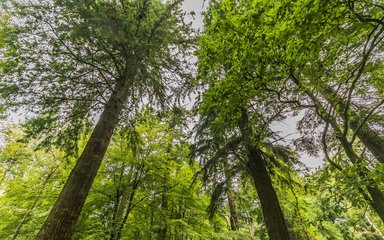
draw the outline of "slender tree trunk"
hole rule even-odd
[[[121,202],[124,201],[120,198],[122,198],[120,188],[121,186],[119,185],[116,191],[115,200],[115,205],[113,210],[112,221],[110,232],[110,235],[109,240],[114,240],[116,235],[116,231],[119,219],[118,217],[119,211],[120,206],[121,208]]]
[[[89,192],[93,182],[109,144],[114,130],[118,122],[119,116],[123,108],[125,88],[123,81],[119,81],[116,86],[101,116],[92,133],[90,138],[85,147],[75,166],[72,170],[60,194],[49,215],[36,238],[38,240],[59,240],[70,239],[72,236],[82,208]]]
[[[365,214],[365,218],[370,226],[371,226],[372,230],[378,234],[379,236],[378,235],[377,239],[381,239],[382,240],[384,239],[384,235],[381,231],[372,221],[369,217],[368,214]]]
[[[125,211],[124,216],[120,223],[119,224],[117,231],[112,235],[110,239],[113,240],[117,240],[121,239],[123,229],[126,223],[130,213],[132,209],[134,197],[135,195],[136,189],[133,189],[129,197],[128,205],[126,210]]]
[[[140,183],[141,179],[141,169],[143,168],[141,168],[135,172],[135,177],[133,181],[132,186],[131,193],[129,194],[128,203],[129,204],[123,204],[128,206],[125,209],[125,205],[123,208],[125,211],[120,223],[119,223],[117,231],[116,236],[115,238],[111,238],[111,240],[117,240],[121,239],[123,229],[134,206],[133,202],[134,202],[135,195]]]
[[[166,213],[166,217],[164,214],[163,216],[160,220],[160,228],[158,231],[157,240],[165,240],[167,236],[168,226],[168,195],[169,173],[170,175],[169,170],[167,164],[164,168],[162,180],[163,188],[161,200],[161,208],[162,214]],[[174,120],[170,124],[170,129],[174,128],[175,124]],[[170,144],[167,148],[166,152],[170,154],[171,150]],[[167,160],[171,161],[171,158]]]
[[[9,170],[10,169],[5,169],[5,170],[2,177],[0,181],[0,187],[2,185],[3,181],[4,181],[7,174]]]
[[[239,226],[237,212],[236,206],[234,193],[233,191],[232,182],[229,176],[229,175],[226,164],[224,167],[224,171],[226,179],[227,191],[227,196],[228,204],[230,212],[230,224],[231,230],[235,231],[239,229]]]
[[[261,206],[269,237],[270,240],[289,240],[290,238],[283,214],[277,196],[266,167],[262,154],[254,145],[250,137],[253,135],[249,125],[249,121],[246,109],[242,108],[242,116],[238,124],[247,150],[248,159],[247,166],[251,174],[260,200]]]
[[[384,139],[378,135],[376,131],[369,127],[369,125],[365,122],[363,122],[363,118],[358,114],[351,109],[349,109],[348,114],[351,116],[345,116],[344,110],[346,106],[346,101],[336,93],[333,89],[328,86],[324,86],[326,87],[321,91],[321,95],[331,104],[337,104],[341,107],[337,108],[338,114],[346,121],[348,121],[349,127],[355,132],[357,136],[379,162],[384,163]]]
[[[161,210],[166,213],[168,209],[168,187],[167,188],[168,181],[168,177],[166,172],[163,181],[164,187],[163,185],[163,190],[161,200]],[[158,233],[157,240],[164,240],[166,239],[167,231],[167,221],[166,217],[162,217],[160,221],[161,223],[160,230],[159,228]]]
[[[57,169],[59,167],[55,167],[49,172],[37,194],[35,197],[34,201],[22,218],[17,227],[12,238],[12,240],[15,240],[18,236],[22,227],[26,222],[27,218],[31,213],[35,207],[39,199],[49,180]]]
[[[121,168],[120,167],[120,172],[118,180],[118,185],[116,189],[115,202],[115,204],[112,217],[112,222],[110,230],[110,234],[109,239],[111,240],[115,239],[119,223],[122,213],[120,212],[124,211],[124,209],[126,202],[126,198],[124,193],[127,191],[128,186],[125,184],[123,184],[123,177],[125,170],[125,164],[124,162]],[[128,174],[128,177],[130,177],[130,174]]]
[[[230,191],[228,188],[227,193],[227,195],[228,203],[230,211],[230,220],[231,230],[235,231],[239,229],[239,227],[237,213],[234,196],[232,189]]]
[[[368,192],[371,197],[371,201],[367,203],[369,203],[373,209],[378,215],[384,224],[384,195],[374,180],[370,178],[368,174],[369,170],[365,168],[358,166],[358,173],[361,178],[366,180],[366,188]],[[353,164],[361,164],[362,162],[361,158],[359,157],[353,149],[352,145],[344,138],[346,137],[342,137],[340,140],[344,150],[349,158]]]
[[[333,117],[328,114],[317,97],[313,93],[306,89],[304,91],[314,104],[318,114],[320,118],[331,126],[335,132],[347,156],[352,164],[361,164],[362,160],[353,149],[352,145],[344,135],[339,125]],[[359,166],[358,171],[359,176],[363,179],[367,179],[369,181],[365,187],[372,199],[367,199],[364,192],[362,192],[363,197],[368,201],[368,203],[381,219],[384,223],[384,195],[375,181],[366,174],[369,170],[365,168]],[[295,76],[291,75],[292,79],[298,86],[303,87],[299,81]]]

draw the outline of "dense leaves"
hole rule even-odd
[[[0,239],[32,239],[40,232],[39,239],[156,239],[160,240],[197,239],[359,239],[374,240],[383,238],[384,226],[384,106],[384,1],[366,0],[353,1],[339,0],[322,1],[316,0],[273,1],[259,0],[230,0],[210,1],[204,14],[204,26],[199,36],[186,23],[178,1],[138,0],[110,1],[6,1],[0,13],[0,87],[1,103],[8,118],[1,130],[0,181]],[[72,225],[61,224],[57,206],[77,205],[78,196],[83,198],[76,211],[81,216],[72,221]],[[46,231],[55,220],[58,225],[63,235],[47,235]],[[8,124],[15,116],[15,112],[24,115],[21,126]],[[193,109],[184,109],[181,105],[189,94]],[[309,168],[309,157],[316,159],[317,168]]]

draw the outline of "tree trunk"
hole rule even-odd
[[[227,196],[228,204],[230,212],[230,224],[231,230],[235,231],[239,229],[239,226],[237,212],[236,206],[234,193],[233,191],[232,182],[229,175],[230,175],[227,169],[228,168],[225,164],[224,166],[224,171],[226,179],[227,191]]]
[[[163,213],[166,213],[168,209],[168,198],[167,194],[168,190],[167,183],[168,185],[168,177],[166,174],[164,177],[163,185],[164,183],[163,190],[161,200],[161,211],[163,211]],[[166,239],[167,229],[167,220],[165,216],[162,216],[164,217],[160,219],[161,225],[159,231],[158,229],[158,233],[157,240],[164,240]]]
[[[6,177],[7,173],[8,173],[9,169],[5,169],[5,170],[2,177],[0,181],[0,186],[1,186]]]
[[[366,122],[363,122],[363,118],[351,109],[349,111],[350,116],[345,116],[344,110],[346,106],[346,101],[336,93],[333,89],[328,86],[325,86],[324,90],[321,91],[321,94],[329,103],[334,104],[335,102],[341,107],[337,108],[339,114],[346,122],[347,120],[351,129],[355,132],[357,136],[361,141],[368,149],[376,159],[376,160],[384,164],[384,139],[382,138],[372,129],[369,126]]]
[[[72,170],[64,186],[49,215],[36,238],[38,240],[59,240],[70,239],[72,236],[82,208],[89,192],[93,182],[109,144],[114,130],[118,122],[118,118],[123,108],[125,87],[123,81],[119,81],[116,86],[97,123],[92,133],[90,138],[85,147],[75,166]]]
[[[239,229],[239,227],[237,213],[234,196],[232,189],[228,189],[227,191],[227,195],[228,203],[230,211],[230,220],[231,230],[235,231]]]
[[[125,200],[123,205],[126,205],[126,209],[125,206],[122,206],[122,209],[125,210],[123,217],[120,222],[118,226],[118,228],[115,234],[115,237],[112,237],[109,239],[114,240],[120,240],[122,236],[122,234],[124,227],[127,222],[129,215],[131,212],[134,206],[134,201],[135,195],[141,181],[141,168],[135,172],[135,176],[133,181],[132,184],[132,188],[127,200],[129,200],[127,204]]]
[[[165,240],[167,236],[168,226],[168,198],[168,194],[169,186],[168,188],[169,180],[169,175],[170,173],[168,167],[168,163],[163,163],[165,164],[162,179],[162,184],[163,184],[162,188],[163,190],[161,196],[161,214],[163,215],[160,219],[160,227],[158,231],[157,240]],[[166,152],[170,154],[171,152],[171,146],[167,146],[167,148]],[[176,124],[172,121],[169,128],[173,128]],[[168,159],[169,162],[172,159]]]
[[[358,173],[361,178],[366,180],[366,188],[368,192],[371,197],[371,201],[368,202],[371,206],[373,209],[378,215],[384,224],[384,195],[379,188],[379,187],[373,179],[371,179],[367,173],[369,170],[364,167],[359,166],[358,169]],[[349,158],[353,164],[361,164],[362,162],[361,158],[359,157],[353,149],[352,145],[351,145],[344,136],[340,140],[344,150]]]
[[[250,136],[253,136],[252,131],[249,125],[249,121],[246,109],[242,108],[242,116],[238,124],[247,150],[248,159],[247,166],[253,179],[259,198],[269,237],[270,240],[289,240],[290,238],[281,208],[274,188],[269,175],[262,155],[252,142]]]
[[[335,132],[347,156],[352,164],[361,164],[362,160],[353,149],[352,145],[344,135],[339,125],[333,117],[328,114],[317,97],[313,93],[306,89],[304,89],[305,94],[311,99],[314,104],[318,114],[320,118],[331,126]],[[381,219],[384,223],[384,195],[379,188],[379,186],[366,174],[369,170],[365,168],[359,166],[358,171],[359,176],[363,179],[369,180],[368,181],[365,186],[365,187],[372,199],[367,199],[367,197],[364,197],[365,193],[366,192],[362,192],[363,197],[368,201],[368,203]],[[291,75],[292,79],[299,87],[303,87],[299,81],[295,76]]]
[[[372,199],[372,201],[371,206],[378,215],[384,224],[384,197],[383,193],[379,190],[378,186],[376,184],[373,186],[368,186],[367,189]]]
[[[22,218],[17,227],[12,238],[12,240],[15,240],[18,236],[22,227],[26,222],[27,218],[31,213],[35,207],[37,203],[37,202],[46,186],[47,183],[54,173],[58,168],[58,166],[54,168],[49,172],[35,198],[34,201]]]

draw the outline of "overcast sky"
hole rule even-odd
[[[197,28],[201,28],[203,24],[203,18],[201,14],[201,11],[202,13],[204,7],[208,4],[208,1],[206,0],[185,0],[182,7],[186,12],[189,12],[193,11],[196,13],[195,18],[196,19],[189,19],[187,20],[191,20],[194,27]]]
[[[203,17],[201,13],[205,9],[208,4],[208,0],[185,0],[182,7],[186,12],[194,11],[196,15],[194,19],[190,17],[187,18],[187,21],[192,21],[193,27],[202,29],[203,25]],[[285,141],[289,142],[296,138],[300,136],[296,128],[297,123],[302,116],[296,117],[288,117],[285,121],[273,124],[272,130],[280,132],[281,136],[286,136]],[[305,165],[313,169],[323,164],[322,157],[314,157],[301,153],[300,159]]]
[[[203,25],[203,20],[202,11],[206,8],[208,4],[208,0],[185,0],[182,7],[187,13],[192,11],[196,13],[193,19],[190,15],[185,19],[192,22],[193,27],[202,29]],[[279,131],[282,136],[287,136],[286,141],[289,141],[299,136],[296,129],[296,124],[299,118],[288,117],[286,121],[274,124],[271,128],[275,131]],[[310,168],[314,168],[322,164],[321,158],[308,157],[310,156],[303,154],[301,156],[301,161]],[[10,118],[11,122],[16,122],[20,123],[21,121],[25,119],[25,113],[26,112],[22,111],[17,114],[13,114]]]

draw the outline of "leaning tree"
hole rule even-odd
[[[189,72],[187,62],[190,51],[191,36],[189,26],[183,22],[183,13],[180,9],[181,0],[168,1],[152,0],[124,0],[118,1],[106,0],[98,1],[90,0],[74,1],[47,0],[43,1],[16,1],[7,5],[10,9],[10,24],[12,28],[7,40],[7,47],[3,54],[7,59],[5,73],[1,78],[1,91],[3,104],[9,109],[20,109],[27,116],[26,127],[27,136],[40,138],[42,146],[54,143],[65,147],[76,154],[76,144],[78,136],[95,124],[87,144],[81,153],[46,221],[38,234],[37,239],[70,239],[82,208],[108,146],[114,130],[123,120],[135,114],[140,107],[149,104],[156,107],[165,107],[170,100],[169,92],[178,92]]]

